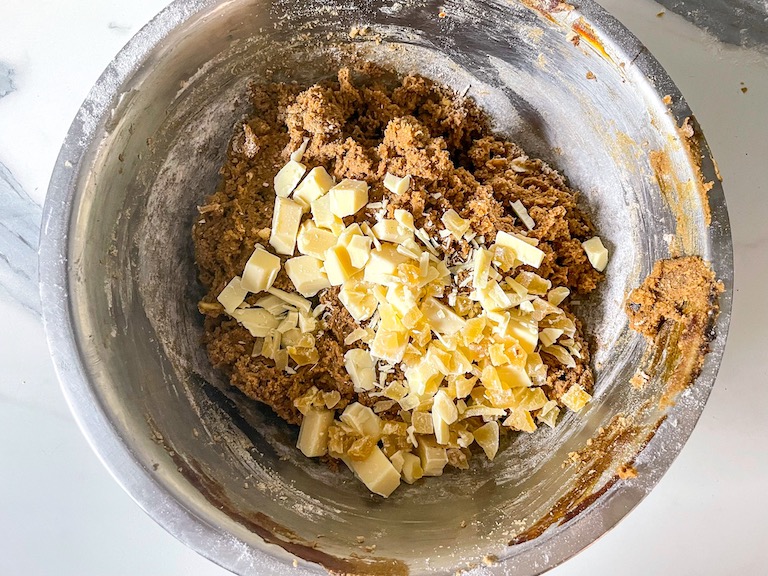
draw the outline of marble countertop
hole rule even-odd
[[[80,433],[65,404],[51,364],[38,311],[35,275],[36,228],[54,160],[75,112],[102,70],[128,39],[165,4],[165,0],[62,0],[55,2],[4,0],[0,16],[0,341],[0,542],[0,575],[222,575],[226,572],[183,546],[146,516],[104,469]],[[768,565],[768,353],[768,188],[764,174],[768,155],[768,47],[752,34],[746,49],[724,44],[687,21],[704,22],[700,13],[687,14],[688,20],[649,0],[600,0],[602,4],[640,37],[678,84],[702,126],[723,175],[733,229],[736,272],[736,286],[729,343],[715,389],[694,434],[673,466],[650,496],[617,527],[577,557],[550,573],[556,576],[605,575],[763,575]]]

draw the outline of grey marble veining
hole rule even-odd
[[[0,163],[0,293],[5,294],[16,300],[27,309],[37,314],[41,311],[38,289],[38,259],[37,252],[41,219],[41,208],[24,191],[4,164]]]
[[[0,99],[16,90],[16,87],[13,78],[14,74],[14,70],[4,62],[0,61]]]
[[[768,0],[656,0],[662,5],[702,28],[723,42],[746,48],[759,48],[764,51],[768,49]]]

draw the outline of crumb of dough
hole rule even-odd
[[[617,474],[620,479],[625,480],[637,477],[638,473],[635,467],[627,464],[618,467]]]
[[[546,257],[535,273],[579,296],[593,291],[604,276],[591,266],[580,243],[596,235],[592,223],[578,205],[578,197],[560,174],[541,160],[528,156],[519,146],[491,132],[489,117],[469,98],[462,97],[422,76],[410,75],[398,79],[370,65],[357,70],[341,69],[336,80],[310,86],[288,83],[255,84],[249,89],[252,112],[231,138],[218,189],[205,200],[205,220],[194,225],[193,234],[199,277],[207,292],[200,307],[205,316],[205,345],[213,366],[228,375],[231,383],[251,398],[267,404],[285,421],[298,425],[303,419],[293,402],[312,388],[340,393],[337,411],[356,401],[372,408],[378,399],[355,391],[342,359],[349,348],[343,341],[358,325],[338,300],[338,288],[327,289],[318,299],[327,306],[316,342],[320,360],[289,375],[264,356],[251,356],[255,341],[248,331],[224,313],[215,298],[230,280],[241,273],[256,244],[265,245],[271,221],[275,194],[269,183],[307,136],[310,140],[302,161],[309,166],[323,166],[338,181],[345,178],[365,180],[370,186],[370,203],[386,198],[389,219],[397,208],[412,213],[416,224],[433,234],[445,228],[439,217],[451,207],[470,222],[471,229],[489,245],[499,231],[524,234],[537,240]],[[577,327],[574,339],[583,350],[574,368],[565,368],[553,356],[541,355],[549,370],[544,392],[555,401],[576,383],[589,393],[594,386],[589,351],[580,322],[570,313],[567,301],[561,305]],[[381,183],[386,172],[413,176],[411,188],[399,197],[389,192]],[[467,255],[470,246],[449,236],[443,239],[441,253]],[[517,218],[510,204],[520,200],[537,225],[530,232]],[[283,267],[274,284],[276,288],[294,291]],[[345,225],[367,219],[363,210],[345,220]],[[251,305],[259,295],[250,295],[246,301]],[[381,414],[383,418],[397,416],[395,411]]]

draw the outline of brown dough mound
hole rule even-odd
[[[208,198],[193,232],[199,279],[208,291],[200,307],[205,315],[205,341],[212,364],[229,375],[232,383],[250,397],[267,404],[290,424],[302,421],[292,401],[313,386],[342,393],[338,409],[355,400],[371,406],[375,401],[364,394],[357,395],[343,366],[344,339],[357,325],[336,298],[337,289],[328,290],[321,298],[331,311],[317,340],[320,363],[299,368],[294,376],[275,368],[271,360],[251,356],[254,338],[216,306],[216,297],[233,276],[240,274],[256,243],[266,244],[274,205],[273,177],[307,136],[311,139],[303,160],[308,166],[324,166],[336,179],[351,178],[368,181],[371,203],[388,196],[389,218],[400,207],[414,214],[416,224],[434,235],[444,227],[439,217],[451,207],[471,223],[472,229],[490,245],[498,231],[524,232],[510,205],[520,199],[537,225],[528,235],[538,239],[546,257],[536,273],[579,295],[592,291],[602,277],[588,262],[580,243],[594,235],[593,225],[577,205],[577,196],[558,173],[540,160],[529,158],[520,147],[491,132],[489,120],[471,99],[463,98],[423,77],[411,75],[396,81],[369,66],[353,81],[351,70],[341,69],[336,82],[325,82],[309,87],[278,83],[252,86],[250,96],[253,112],[233,134],[218,190]],[[557,398],[576,382],[590,392],[593,382],[587,345],[576,321],[583,352],[575,369],[564,370],[555,359],[542,355],[549,368],[548,395]],[[413,176],[411,189],[401,196],[391,195],[381,184],[386,173]],[[448,236],[441,245],[446,254],[467,255],[470,245]],[[282,270],[274,286],[293,290]],[[364,210],[344,222],[367,220]]]

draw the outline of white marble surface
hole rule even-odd
[[[659,6],[649,0],[602,0],[603,4],[642,39],[675,79],[698,117],[723,174],[733,227],[736,267],[736,292],[729,344],[715,390],[691,440],[656,490],[619,526],[580,555],[552,572],[555,576],[606,575],[763,575],[768,569],[768,353],[768,296],[768,191],[765,176],[768,149],[768,57],[720,45],[673,13],[658,19]],[[0,291],[0,552],[0,575],[224,575],[224,571],[186,548],[152,522],[112,480],[79,433],[58,388],[33,302],[35,287],[28,280],[0,276],[17,298]],[[34,202],[42,204],[53,163],[68,126],[91,85],[121,46],[166,3],[162,0],[44,0],[3,0],[0,10],[0,96],[0,143],[0,161]],[[7,206],[0,214],[0,224],[14,224]],[[31,249],[22,252],[29,268]],[[18,224],[34,224],[34,215]],[[5,183],[1,194],[13,194]]]

